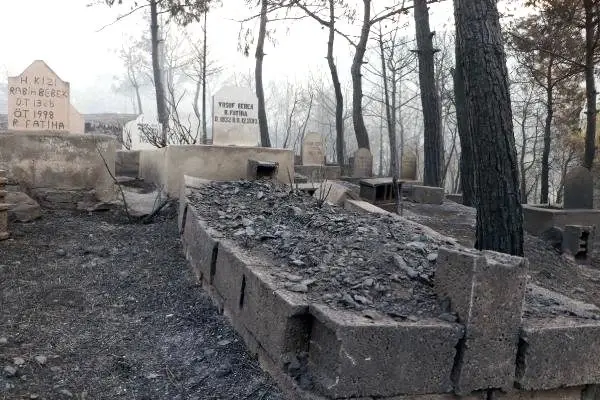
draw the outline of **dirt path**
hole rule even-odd
[[[218,314],[209,299],[195,283],[183,255],[175,220],[169,219],[150,225],[129,225],[110,213],[91,215],[67,212],[45,212],[42,219],[30,224],[12,224],[13,239],[0,244],[0,399],[283,399],[273,382],[247,353],[241,340],[222,316]]]

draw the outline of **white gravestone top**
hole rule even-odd
[[[309,133],[303,138],[302,151],[302,165],[323,165],[325,160],[325,150],[324,146],[323,139],[318,133]]]
[[[43,60],[36,60],[18,76],[8,78],[8,129],[15,131],[47,131],[68,133],[70,129],[70,92],[69,83],[61,80]]]
[[[221,88],[213,97],[213,120],[212,125],[213,141],[213,145],[257,146],[259,142],[258,105],[258,101],[255,95],[249,89],[245,88],[229,86]]]

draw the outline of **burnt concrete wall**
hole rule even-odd
[[[0,169],[8,170],[8,177],[18,182],[20,186],[29,191],[34,191],[38,189],[49,189],[67,192],[95,192],[96,199],[102,201],[112,201],[115,197],[115,189],[110,173],[114,173],[115,169],[115,139],[105,135],[79,135],[75,134],[58,136],[49,134],[14,132],[0,132]],[[108,166],[110,174],[101,158],[99,151],[101,152]]]
[[[179,197],[184,175],[215,180],[232,180],[243,179],[247,177],[247,163],[249,159],[261,161],[273,161],[279,164],[278,172],[276,178],[282,182],[289,183],[289,177],[294,177],[294,156],[291,150],[256,147],[199,145],[174,145],[162,149],[140,150],[140,176],[145,180],[156,184],[161,187],[172,197]]]

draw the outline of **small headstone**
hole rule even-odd
[[[213,97],[213,121],[212,125],[213,145],[257,146],[259,142],[258,103],[256,96],[249,89],[245,88],[229,86],[221,88]]]
[[[61,80],[48,66],[43,60],[36,60],[18,76],[8,78],[8,129],[14,131],[44,131],[68,133],[70,128],[70,102],[69,98],[70,88],[69,83]]]
[[[564,209],[593,209],[593,175],[589,170],[583,167],[575,167],[567,173],[565,180],[564,193]]]
[[[354,153],[353,162],[353,172],[352,177],[359,178],[370,177],[374,174],[372,172],[373,166],[373,158],[371,153],[369,149],[364,148],[360,148]]]
[[[322,136],[317,133],[309,133],[304,136],[302,147],[302,165],[324,165],[325,161],[325,149]]]
[[[408,180],[417,180],[417,160],[415,155],[410,153],[408,154],[405,153],[403,156],[401,172],[401,179]]]

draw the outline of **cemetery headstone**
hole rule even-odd
[[[364,148],[360,148],[354,153],[353,162],[353,168],[352,177],[359,178],[370,177],[372,176],[373,162],[373,158],[371,153],[369,149]]]
[[[61,80],[43,60],[36,60],[18,76],[8,78],[8,129],[15,131],[45,131],[70,133],[70,93],[69,83]]]
[[[410,180],[417,180],[417,160],[414,154],[408,153],[409,154],[404,153],[401,168],[401,179]]]
[[[304,136],[302,147],[302,165],[323,165],[325,161],[325,149],[322,136],[317,133],[309,133]]]
[[[575,167],[567,173],[565,180],[564,193],[564,209],[593,209],[593,175],[589,170],[583,167]]]
[[[258,103],[256,95],[246,88],[229,86],[222,88],[213,95],[213,120],[212,125],[213,145],[221,145],[257,146],[259,142]]]

